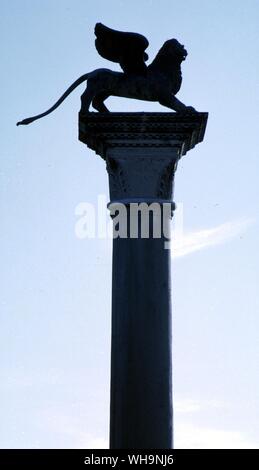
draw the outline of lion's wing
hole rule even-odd
[[[95,45],[98,52],[102,57],[111,61],[119,63],[124,72],[129,73],[145,74],[146,68],[147,68],[145,62],[148,58],[147,54],[144,52],[149,44],[148,40],[142,35],[137,33],[132,33],[117,31],[107,27],[101,23],[97,23],[95,27],[95,34],[96,36]]]

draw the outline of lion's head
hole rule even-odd
[[[179,90],[181,86],[182,81],[181,68],[181,63],[185,60],[187,55],[187,51],[184,46],[175,39],[170,39],[165,42],[159,51],[152,63],[147,68],[153,73],[157,73],[162,74],[168,78],[166,79],[170,79],[172,88],[172,93],[176,94]]]
[[[157,54],[153,62],[149,65],[149,69],[157,69],[163,71],[168,69],[169,71],[173,67],[179,67],[182,61],[185,60],[188,53],[184,46],[175,39],[170,39],[165,42]]]
[[[187,51],[184,46],[184,45],[180,44],[176,39],[171,39],[166,41],[158,53],[159,56],[163,55],[165,57],[167,56],[170,61],[174,60],[178,62],[181,62],[186,59],[187,54],[188,55]]]

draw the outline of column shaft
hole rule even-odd
[[[156,449],[172,447],[172,378],[171,319],[170,250],[165,248],[165,237],[153,238],[151,233],[148,239],[141,238],[139,232],[139,238],[135,239],[127,238],[116,238],[113,242],[112,315],[111,393],[110,448]]]

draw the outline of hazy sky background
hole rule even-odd
[[[172,265],[173,295],[173,341],[175,432],[176,448],[233,447],[259,447],[259,314],[258,289],[259,267],[258,242],[258,140],[259,4],[257,0],[187,0],[183,1],[163,0],[100,1],[74,0],[1,0],[1,7],[1,154],[1,327],[0,336],[1,378],[0,401],[0,448],[79,448],[106,447],[108,442],[110,345],[111,262],[111,242],[106,240],[78,240],[75,235],[75,207],[82,201],[96,203],[99,194],[109,195],[105,163],[77,140],[77,115],[84,84],[52,115],[27,127],[15,127],[16,121],[46,110],[79,75],[99,67],[118,68],[98,56],[94,46],[94,24],[99,21],[113,28],[144,33],[150,41],[148,52],[151,60],[166,39],[175,37],[185,45],[190,54],[183,66],[183,85],[178,97],[185,103],[210,114],[205,140],[180,161],[176,177],[175,200],[183,214],[184,230],[182,238],[175,241]],[[157,104],[113,98],[106,101],[112,111],[166,111]]]

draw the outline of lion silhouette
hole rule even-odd
[[[103,102],[110,96],[116,96],[156,102],[177,112],[196,112],[193,107],[187,106],[175,97],[180,89],[182,81],[181,64],[186,58],[187,54],[186,48],[175,39],[167,40],[159,51],[151,64],[147,66],[146,62],[149,56],[144,52],[150,43],[142,34],[116,31],[98,22],[95,27],[96,40],[95,45],[98,52],[101,56],[109,60],[120,64],[123,72],[117,72],[102,68],[83,75],[74,82],[50,109],[38,115],[20,121],[16,125],[26,125],[51,113],[61,104],[74,89],[87,80],[87,87],[81,98],[81,114],[89,112],[90,105],[100,113],[110,112]]]

